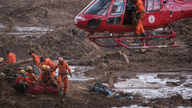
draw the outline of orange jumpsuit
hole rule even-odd
[[[36,83],[38,80],[33,74],[33,73],[28,72],[24,73],[28,76],[28,80],[31,81],[27,83],[34,84],[34,80]]]
[[[40,63],[40,56],[38,56],[33,53],[32,55],[31,53],[31,57],[33,57],[33,59],[34,65],[38,67],[39,71],[40,71],[41,64]]]
[[[15,63],[16,62],[16,58],[15,54],[10,52],[7,57],[8,57],[8,64]]]
[[[142,22],[142,20],[145,16],[144,9],[144,2],[143,4],[142,0],[137,0],[136,4],[135,2],[136,8],[135,6],[136,10],[136,13],[140,13],[139,14],[142,19],[141,20],[138,16],[137,20],[138,18],[138,24],[136,26],[136,34],[140,34],[145,33]]]
[[[53,81],[53,75],[50,72],[48,73],[44,71],[42,71],[41,75],[39,76],[39,84],[41,84],[41,82],[44,84],[44,86],[52,85],[53,83],[52,81]],[[52,81],[51,81],[52,80]]]
[[[55,65],[52,61],[46,58],[45,57],[45,61],[40,63],[43,65],[47,65],[50,66],[51,71],[53,68],[54,70]],[[56,72],[54,71],[51,73],[54,75],[56,75]]]
[[[60,89],[62,89],[61,84],[62,80],[64,80],[64,88],[63,92],[66,93],[67,93],[68,85],[69,81],[67,77],[67,74],[66,73],[68,69],[69,73],[70,74],[71,74],[71,70],[67,63],[63,62],[63,64],[62,65],[58,63],[53,70],[54,71],[57,69],[55,68],[59,68],[59,72],[57,82],[59,86]]]

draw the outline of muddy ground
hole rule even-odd
[[[17,57],[17,61],[29,58],[28,52],[32,50],[37,54],[55,60],[61,56],[66,60],[69,60],[69,65],[88,66],[94,66],[97,68],[84,72],[87,77],[95,78],[102,81],[102,83],[108,83],[108,87],[110,90],[114,89],[114,83],[122,81],[118,78],[123,78],[124,80],[138,78],[137,74],[152,72],[165,72],[165,74],[158,75],[159,79],[167,78],[171,79],[178,78],[184,79],[181,74],[176,76],[166,75],[166,72],[171,72],[191,71],[192,51],[191,37],[192,31],[192,19],[184,19],[171,24],[178,37],[176,41],[181,47],[173,48],[149,49],[145,51],[139,50],[128,50],[124,48],[103,48],[91,43],[88,39],[84,40],[84,38],[88,33],[75,27],[73,24],[73,20],[75,17],[91,0],[16,0],[8,0],[4,1],[0,0],[0,56],[7,58],[6,50],[10,50],[15,53]],[[96,80],[84,81],[86,82],[78,81],[70,81],[70,84],[67,97],[63,97],[59,95],[52,96],[41,94],[35,95],[35,97],[31,97],[23,95],[17,95],[11,86],[14,84],[15,78],[8,77],[3,68],[5,65],[0,64],[0,71],[6,74],[6,76],[1,76],[0,81],[1,90],[0,91],[0,106],[5,108],[10,107],[101,107],[99,108],[108,107],[118,107],[136,105],[146,107],[155,107],[155,108],[184,106],[185,107],[191,107],[192,103],[190,99],[183,99],[181,94],[174,94],[177,95],[165,98],[146,99],[142,96],[138,94],[131,94],[134,98],[131,100],[114,98],[93,92],[88,92],[86,85],[88,84],[93,85]],[[22,31],[22,32],[17,29],[19,27],[37,27],[46,28],[51,29],[45,32],[42,30]],[[150,40],[151,43],[170,44],[173,40],[163,39],[162,41],[158,40]],[[12,67],[11,69],[14,74],[18,73],[18,67],[25,67],[33,64],[31,63],[21,65],[16,67]],[[186,80],[181,80],[181,83],[167,82],[167,86],[174,87],[181,84]],[[164,32],[152,31],[151,35],[161,34]],[[101,41],[105,44],[111,43],[110,39],[105,41]],[[108,34],[97,34],[93,36],[104,36]],[[28,34],[23,37],[19,37],[24,32]],[[191,87],[190,83],[184,85],[187,87]],[[38,32],[40,34],[33,34]]]

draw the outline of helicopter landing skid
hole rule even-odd
[[[146,37],[134,38],[133,39],[133,35],[122,36],[118,35],[120,36],[115,36],[99,37],[95,37],[89,38],[90,40],[91,41],[98,45],[102,47],[124,47],[130,49],[141,49],[156,48],[171,47],[179,47],[179,45],[176,45],[175,38],[177,38],[177,37],[176,33],[175,33],[170,25],[166,25],[164,28],[168,26],[170,30],[171,31],[169,35],[152,36],[149,36],[149,31]],[[166,38],[170,39],[173,38],[173,45],[163,45],[149,46],[152,45],[148,43],[149,38],[150,39],[154,39],[155,38]],[[104,45],[98,42],[97,40],[102,39],[110,39],[110,38],[114,40],[116,44],[117,45]],[[144,41],[140,44],[141,43],[135,44],[125,44],[121,42],[124,41],[130,41],[131,43],[131,40],[140,40]],[[92,34],[89,34],[86,38],[90,36]]]
[[[127,36],[113,36],[101,37],[97,37],[87,38],[91,40],[89,41],[91,41],[98,45],[102,47],[123,47],[121,44],[120,42],[120,44],[115,41],[117,44],[115,45],[104,45],[97,41],[97,40],[106,39],[114,39],[112,40],[124,38],[125,39],[130,39],[127,37],[133,37],[133,35],[129,35]],[[139,46],[143,44],[141,44],[126,44],[126,46]],[[124,43],[124,45],[125,45],[125,44]]]
[[[176,40],[177,36],[175,32],[173,31],[172,27],[168,24],[164,26],[163,29],[164,31],[166,27],[168,27],[170,31],[170,34],[168,35],[152,36],[149,36],[149,31],[148,34],[146,37],[135,38],[129,39],[131,38],[118,39],[114,39],[114,40],[116,43],[121,45],[126,48],[131,49],[141,49],[156,48],[161,48],[166,47],[164,48],[169,47],[179,47],[179,45],[176,45],[175,38]],[[163,45],[149,46],[148,40],[150,39],[154,39],[152,38],[165,38],[169,39],[173,38],[173,45]],[[137,47],[130,47],[122,43],[123,40],[136,40],[134,39],[139,39],[143,41],[143,44]]]
[[[168,35],[156,36],[151,36],[136,38],[128,38],[118,39],[114,39],[115,42],[120,45],[126,48],[131,49],[141,49],[156,48],[161,48],[166,47],[164,48],[169,47],[178,47],[180,46],[175,44],[177,43],[175,41],[176,35],[174,34],[170,34],[172,35]],[[164,37],[170,38],[168,39],[173,38],[173,45],[162,45],[152,46],[148,46],[151,44],[148,43],[148,39],[157,38],[166,38]],[[130,47],[122,43],[123,40],[136,40],[139,39],[143,41],[143,44],[141,45],[137,45],[137,47]]]

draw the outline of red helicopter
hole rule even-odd
[[[170,34],[157,36],[149,36],[149,32],[148,32],[146,37],[134,38],[133,35],[123,35],[126,33],[130,32],[134,32],[135,25],[134,24],[133,19],[135,8],[135,6],[132,0],[94,0],[86,7],[76,16],[74,20],[74,24],[78,27],[87,31],[91,33],[89,35],[84,38],[88,38],[93,42],[98,45],[102,47],[123,47],[131,49],[153,48],[170,47],[176,47],[180,46],[176,44],[175,39],[177,36],[170,25],[169,24],[178,20],[179,20],[192,17],[192,0],[143,0],[143,2],[145,6],[145,17],[143,21],[143,25],[145,30],[151,30],[161,28],[165,29],[166,28],[170,29]],[[160,45],[152,46],[147,42],[151,38],[163,38],[161,37],[172,38],[173,40],[173,45]],[[117,36],[113,36],[97,37],[88,37],[94,34],[96,32],[106,32],[115,34],[119,34]],[[113,39],[116,43],[116,45],[103,45],[98,42],[99,39]],[[143,41],[143,43],[141,44],[126,44],[122,41],[132,40],[136,40],[139,39]]]

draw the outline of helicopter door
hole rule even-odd
[[[175,3],[170,3],[170,9],[171,7],[170,12],[170,19],[172,19],[171,22],[177,21],[177,20],[181,19],[182,8],[181,10],[182,6],[181,8],[182,5],[178,4],[174,2]]]
[[[103,25],[103,28],[107,31],[112,32],[112,31],[116,32],[119,31],[120,28],[122,24],[124,17],[125,4],[126,0],[112,0],[111,3],[113,3],[112,6],[111,5],[108,11],[107,17],[105,18],[107,18]]]
[[[160,9],[161,5],[160,0],[147,0],[146,7],[146,12],[145,17],[143,21],[143,25],[150,27],[147,29],[154,28],[158,28],[160,26],[161,16]]]
[[[167,0],[163,0],[162,3],[161,16],[162,18],[161,23],[163,26],[167,24],[168,23],[170,23],[170,8],[168,3]]]

